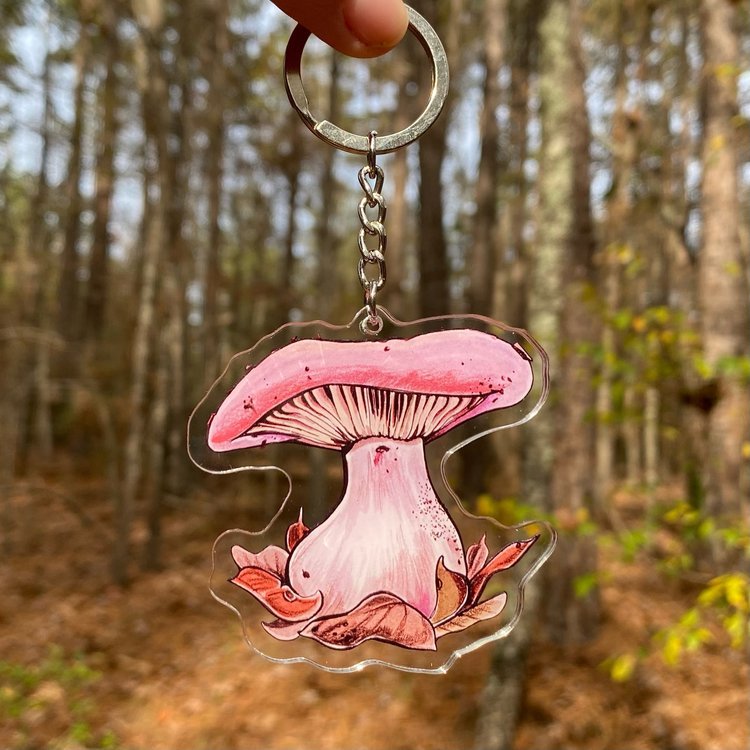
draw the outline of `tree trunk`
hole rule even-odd
[[[130,420],[124,450],[123,489],[116,500],[115,517],[115,543],[113,547],[112,568],[113,578],[118,585],[126,585],[129,579],[130,537],[136,498],[140,488],[143,474],[143,449],[145,437],[148,366],[151,358],[153,333],[156,317],[156,306],[159,272],[165,236],[165,212],[169,202],[167,171],[167,124],[163,105],[167,100],[167,86],[159,50],[149,42],[155,30],[150,26],[138,36],[143,68],[139,72],[142,95],[144,128],[146,135],[152,142],[156,156],[156,174],[152,180],[144,180],[144,205],[151,203],[148,210],[144,210],[144,219],[147,223],[144,233],[143,264],[135,332],[132,349],[131,384],[129,403]]]
[[[491,316],[494,309],[494,293],[500,250],[498,177],[500,173],[500,130],[497,118],[497,112],[501,104],[500,72],[503,65],[507,0],[486,0],[482,19],[484,33],[483,46],[485,77],[483,87],[483,105],[480,120],[480,159],[476,187],[476,209],[473,221],[474,227],[470,252],[469,281],[469,312]],[[462,457],[462,470],[461,485],[464,495],[470,502],[488,489],[488,481],[492,476],[512,495],[514,485],[518,485],[517,451],[507,450],[502,467],[498,465],[498,458],[491,439],[477,441]],[[514,436],[503,435],[506,447]],[[502,472],[502,478],[496,476]]]
[[[166,325],[170,330],[167,344],[169,351],[169,369],[171,384],[169,389],[168,444],[164,489],[176,495],[184,494],[186,480],[185,439],[185,426],[189,409],[187,394],[188,347],[186,291],[192,268],[184,234],[193,151],[193,122],[195,105],[193,98],[191,60],[194,53],[195,21],[194,3],[183,3],[177,21],[179,40],[175,74],[180,90],[180,109],[173,115],[171,133],[178,146],[169,163],[169,190],[170,200],[166,218],[167,244],[169,255],[169,267],[165,275]]]
[[[51,54],[46,50],[42,75],[43,100],[44,104],[41,133],[42,143],[37,188],[30,209],[29,250],[36,259],[37,273],[34,307],[32,314],[33,324],[41,331],[46,330],[51,324],[50,286],[53,278],[49,244],[50,238],[45,217],[48,206],[49,186],[47,174],[49,165],[50,141],[50,127],[52,115]],[[53,455],[53,436],[51,412],[50,374],[51,368],[51,343],[48,337],[40,336],[33,353],[33,393],[29,393],[34,419],[31,444],[22,446],[23,462],[29,449],[33,446],[31,457],[36,466],[44,467]]]
[[[539,582],[534,578],[527,587],[525,610],[515,629],[494,647],[490,670],[481,698],[474,743],[477,750],[509,750],[513,747],[522,704],[526,657],[532,632],[538,619]],[[538,243],[527,267],[530,277],[522,288],[530,290],[531,315],[528,321],[529,329],[550,352],[556,344],[557,313],[554,306],[559,300],[558,285],[561,235],[556,242],[554,235],[558,228],[557,193],[550,182],[541,182]],[[523,226],[528,219],[523,167],[526,152],[528,91],[527,86],[537,38],[537,16],[530,2],[523,1],[515,8],[517,15],[525,17],[528,11],[532,18],[513,39],[513,75],[516,79],[511,122],[511,148],[516,160],[515,173],[519,190],[512,208],[511,243],[522,243]],[[548,408],[535,417],[521,432],[521,502],[536,507],[540,512],[548,510],[553,417]],[[548,148],[556,149],[556,133],[554,129],[541,143],[541,176],[552,177],[558,167],[554,159],[550,164]],[[526,303],[515,289],[510,307],[520,314]],[[523,263],[520,244],[514,244],[516,269]],[[521,319],[510,321],[519,325]]]
[[[294,144],[284,164],[284,171],[288,186],[287,201],[287,222],[284,240],[283,254],[279,265],[278,290],[278,302],[276,308],[276,316],[275,326],[277,327],[287,322],[292,307],[299,303],[294,298],[294,277],[296,265],[294,250],[297,227],[297,202],[300,183],[300,149]]]
[[[407,202],[407,180],[408,176],[407,149],[400,149],[393,154],[385,176],[388,211],[386,228],[388,236],[387,263],[388,282],[384,294],[387,301],[386,306],[398,317],[403,320],[413,318],[416,313],[413,295],[407,294],[412,269],[408,245],[410,238],[410,219],[414,216]],[[409,125],[419,114],[417,98],[410,93],[410,79],[414,69],[412,65],[407,65],[407,70],[399,72],[394,71],[394,78],[403,78],[402,84],[399,88],[398,105],[394,117],[394,130],[401,130]]]
[[[105,0],[100,6],[103,16],[100,31],[105,48],[105,75],[100,94],[101,122],[95,171],[94,220],[90,253],[88,286],[85,304],[84,333],[96,337],[101,333],[104,324],[109,272],[109,225],[114,178],[114,156],[118,125],[117,116],[118,82],[115,68],[120,54],[116,19],[113,6]]]
[[[619,4],[616,9],[617,39],[617,58],[614,87],[615,110],[612,117],[612,187],[607,201],[606,244],[598,258],[600,283],[605,311],[612,316],[621,305],[620,250],[629,244],[627,225],[630,209],[630,192],[634,163],[638,155],[634,122],[626,109],[628,80],[626,73],[627,51],[626,45],[631,23],[623,5]],[[614,325],[608,321],[603,328],[601,338],[602,355],[596,397],[595,488],[597,506],[601,507],[608,502],[612,488],[614,467],[614,437],[612,389],[616,356],[616,339]]]
[[[318,317],[327,321],[333,313],[333,308],[336,292],[339,287],[338,278],[337,238],[335,230],[336,220],[335,208],[337,204],[337,187],[334,169],[337,151],[335,148],[325,148],[322,156],[323,160],[320,177],[320,188],[319,192],[321,201],[317,223],[316,243],[317,249],[316,286],[314,301],[315,308],[314,317]],[[325,111],[330,114],[328,118],[332,123],[340,120],[339,69],[337,55],[333,52],[330,57],[328,91],[328,101]],[[356,264],[355,255],[352,260],[352,267]]]
[[[503,317],[513,325],[526,326],[528,301],[527,282],[532,260],[527,257],[524,234],[528,217],[528,183],[525,170],[528,153],[529,85],[532,72],[537,68],[539,15],[544,11],[544,5],[524,0],[514,0],[510,4],[510,27],[513,31],[508,40],[510,56],[510,105],[508,169],[505,179],[509,186],[508,195],[509,230],[505,250],[505,307],[503,311],[493,309],[493,316]]]
[[[203,322],[204,363],[209,376],[224,364],[218,361],[218,344],[220,337],[218,316],[219,292],[221,285],[221,254],[222,236],[220,223],[221,215],[223,168],[225,133],[224,119],[226,82],[226,67],[228,63],[229,41],[227,22],[227,0],[210,0],[212,32],[210,36],[211,46],[208,55],[211,63],[209,101],[209,144],[206,155],[207,160],[208,210],[208,244],[205,268]]]
[[[633,383],[626,385],[623,397],[624,418],[623,433],[625,452],[625,474],[627,483],[634,489],[641,484],[643,475],[642,466],[642,400]]]
[[[695,136],[689,124],[696,115],[696,103],[692,90],[695,85],[692,72],[693,57],[688,51],[699,46],[697,25],[690,22],[695,18],[690,0],[681,0],[680,34],[676,59],[676,77],[674,95],[677,99],[676,111],[683,127],[674,136],[673,157],[670,162],[672,182],[671,191],[675,214],[666,216],[673,228],[667,245],[669,298],[676,299],[679,311],[694,327],[698,305],[697,296],[696,259],[691,251],[687,228],[695,217],[696,207],[688,179],[690,165],[700,161],[700,138]],[[679,379],[677,427],[681,436],[679,451],[679,468],[684,480],[686,497],[692,506],[698,507],[702,504],[701,469],[704,457],[705,414],[702,410],[686,407],[694,398],[695,391],[699,389],[699,377],[692,367],[683,367]],[[694,346],[682,346],[682,361],[693,362],[695,355]]]
[[[480,699],[481,707],[474,739],[474,750],[512,750],[515,744],[516,731],[522,708],[526,660],[538,614],[540,588],[537,579],[532,579],[525,588],[525,599],[523,615],[511,633],[497,645],[493,653],[488,677]]]
[[[731,362],[748,355],[748,292],[740,245],[740,215],[734,119],[737,113],[736,79],[739,68],[739,42],[736,31],[738,4],[725,0],[701,0],[701,16],[703,36],[705,102],[703,132],[701,203],[703,239],[698,266],[698,292],[703,352],[706,363],[712,374],[716,400],[709,412],[702,473],[706,511],[717,517],[739,517],[743,509],[742,483],[742,445],[747,440],[750,417],[750,393],[740,378],[730,375]]]
[[[476,210],[474,214],[472,244],[470,252],[470,312],[492,316],[496,272],[500,253],[498,223],[500,209],[498,191],[498,179],[500,172],[500,131],[497,112],[501,104],[500,74],[504,53],[507,0],[486,0],[483,10],[484,44],[483,48],[485,75],[483,87],[483,103],[480,121],[480,157],[476,188]]]
[[[646,389],[643,422],[643,450],[644,476],[646,484],[649,490],[655,489],[659,483],[660,473],[659,429],[660,419],[660,404],[661,398],[658,388],[651,386]]]
[[[450,295],[448,254],[443,217],[442,169],[445,155],[447,126],[450,115],[452,98],[450,94],[442,115],[436,122],[419,140],[419,228],[417,246],[419,277],[419,316],[424,317],[445,314],[450,311]],[[462,0],[443,0],[437,3],[437,13],[424,13],[443,39],[452,73],[456,74]],[[422,61],[420,78],[424,86],[428,79],[426,61]],[[419,11],[425,3],[420,3],[417,7]]]
[[[159,569],[161,562],[162,518],[166,437],[169,412],[170,362],[170,354],[167,336],[163,334],[159,338],[157,364],[152,404],[149,411],[148,428],[149,478],[145,488],[146,510],[146,518],[148,534],[143,552],[142,569],[154,571]],[[166,328],[167,333],[171,332]]]
[[[74,95],[74,120],[69,142],[70,146],[65,189],[65,203],[64,234],[62,252],[62,266],[58,289],[58,330],[67,339],[75,333],[78,308],[78,268],[79,264],[78,249],[82,203],[80,188],[82,163],[83,128],[85,117],[85,88],[90,46],[86,21],[82,19],[78,38],[74,51],[74,64],[76,72],[76,81]]]
[[[12,524],[11,494],[3,488],[13,487],[16,474],[17,455],[20,435],[19,426],[20,409],[18,405],[21,388],[19,384],[23,384],[22,355],[23,343],[10,338],[5,341],[0,341],[0,353],[4,364],[0,371],[0,419],[5,426],[2,444],[0,444],[0,486],[3,490],[0,494],[0,552],[4,556],[11,553],[11,540],[9,534]]]
[[[597,568],[595,538],[578,534],[577,527],[591,508],[594,494],[591,480],[590,461],[594,451],[594,432],[590,415],[593,409],[593,378],[591,360],[583,351],[595,341],[597,333],[586,298],[593,283],[594,238],[589,196],[590,134],[584,90],[585,74],[578,0],[553,0],[544,23],[547,41],[553,47],[544,54],[556,53],[553,57],[559,88],[554,96],[563,99],[559,104],[563,116],[557,125],[566,131],[571,166],[565,183],[560,186],[569,202],[570,210],[562,261],[562,303],[559,337],[560,342],[555,445],[551,491],[553,504],[561,529],[554,583],[546,594],[547,622],[551,637],[559,643],[581,643],[593,637],[599,621],[599,593],[596,585],[582,595],[575,589],[580,575],[594,575]]]
[[[335,208],[337,204],[336,177],[334,172],[336,149],[328,148],[324,151],[320,182],[321,205],[318,219],[317,246],[316,289],[313,296],[314,308],[313,317],[329,321],[332,317],[336,291],[339,286],[337,277],[338,267],[337,249],[338,245],[335,230]],[[312,447],[308,452],[309,471],[308,492],[311,518],[324,518],[330,501],[327,472],[328,458],[327,453]],[[327,113],[331,122],[338,122],[340,113],[339,84],[339,71],[337,55],[332,52],[330,58]],[[353,253],[352,268],[355,262]]]
[[[126,585],[129,579],[128,566],[130,554],[130,537],[135,503],[143,475],[143,448],[145,436],[145,414],[147,378],[152,345],[151,341],[155,318],[158,277],[164,234],[162,206],[154,206],[150,214],[144,249],[143,279],[138,304],[138,314],[132,352],[131,385],[129,408],[130,421],[124,451],[123,489],[118,499],[115,515],[115,525],[116,539],[113,551],[113,578],[118,585]]]
[[[418,243],[419,289],[419,317],[426,317],[449,313],[451,306],[450,301],[449,278],[446,237],[443,225],[443,201],[440,178],[445,149],[442,129],[436,130],[434,127],[419,140],[419,157],[420,173],[419,196],[420,205]]]

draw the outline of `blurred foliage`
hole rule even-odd
[[[690,583],[699,582],[699,590],[692,605],[672,624],[659,629],[636,651],[619,654],[604,662],[613,680],[620,681],[630,678],[641,661],[653,653],[658,653],[667,665],[676,666],[684,656],[709,644],[722,643],[737,651],[744,651],[750,641],[750,577],[746,572],[750,558],[750,529],[745,521],[738,521],[733,525],[719,526],[715,520],[682,500],[670,506],[654,510],[646,522],[612,535],[608,540],[617,544],[624,562],[632,563],[639,555],[655,563],[655,568],[668,578],[684,580]],[[706,576],[693,550],[710,544],[716,557],[727,562],[728,570],[718,575]]]
[[[671,624],[647,635],[647,640],[634,650],[614,655],[602,663],[614,681],[621,682],[631,678],[640,662],[657,652],[668,666],[677,666],[683,656],[711,644],[722,643],[740,652],[750,643],[750,576],[745,572],[750,561],[750,526],[741,521],[725,526],[682,499],[669,505],[654,504],[639,522],[613,530],[595,522],[584,508],[571,518],[544,513],[511,497],[495,499],[485,493],[476,500],[475,512],[495,519],[505,525],[511,526],[533,518],[548,520],[562,533],[596,537],[600,547],[614,548],[616,555],[628,565],[640,558],[648,562],[670,583],[701,581],[693,604]],[[573,580],[574,596],[583,599],[612,576],[604,569],[584,571]],[[716,548],[716,555],[723,560],[729,560],[730,569],[718,575],[706,575],[694,551],[708,544]]]
[[[0,719],[13,727],[19,748],[28,747],[28,739],[40,723],[62,727],[57,737],[49,744],[49,748],[62,750],[73,747],[114,748],[119,744],[112,730],[93,730],[89,722],[95,708],[96,686],[102,675],[88,665],[83,657],[66,655],[61,647],[52,644],[45,658],[30,666],[10,661],[0,661]]]

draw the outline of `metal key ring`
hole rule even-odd
[[[433,27],[418,13],[408,6],[409,30],[417,39],[427,54],[431,64],[432,81],[429,101],[424,111],[411,125],[394,134],[376,137],[376,153],[392,152],[415,141],[432,125],[442,110],[447,96],[449,84],[449,66],[444,48]],[[298,24],[289,39],[285,55],[284,66],[285,86],[290,102],[308,128],[317,136],[332,146],[351,153],[367,154],[369,150],[369,136],[357,135],[345,130],[326,120],[317,121],[310,111],[301,76],[301,59],[304,48],[311,32]]]

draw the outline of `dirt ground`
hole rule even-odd
[[[471,749],[481,692],[490,657],[489,647],[465,657],[445,676],[415,676],[374,667],[353,675],[330,675],[302,665],[276,666],[251,653],[243,641],[237,617],[210,597],[207,587],[213,539],[232,523],[232,506],[221,507],[203,493],[169,508],[164,531],[164,570],[156,573],[138,573],[129,589],[120,590],[109,584],[107,514],[100,509],[102,488],[96,484],[77,486],[75,497],[69,496],[69,484],[60,479],[42,486],[19,487],[6,502],[5,543],[11,547],[0,559],[0,683],[0,749],[118,747],[135,750],[264,749]],[[645,645],[653,631],[679,617],[696,593],[670,582],[645,563],[628,564],[604,557],[609,574],[603,584],[604,620],[599,637],[586,647],[561,650],[538,638],[531,649],[523,710],[516,743],[518,750],[578,749],[583,750],[748,750],[748,672],[740,654],[716,643],[685,657],[677,667],[667,667],[658,656],[650,656],[626,683],[614,683],[601,665],[608,656]]]

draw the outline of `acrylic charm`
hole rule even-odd
[[[380,309],[384,326],[376,340],[360,328],[368,313],[365,309],[346,327],[317,323],[288,325],[236,358],[190,419],[190,451],[194,461],[210,472],[223,473],[269,467],[271,452],[285,446],[283,470],[305,472],[312,450],[325,452],[340,462],[339,483],[320,518],[310,517],[307,498],[290,482],[280,510],[261,534],[232,530],[217,539],[211,585],[214,596],[240,614],[247,639],[256,651],[279,661],[307,660],[329,669],[347,670],[378,662],[416,671],[443,671],[461,654],[508,633],[521,612],[524,584],[551,552],[555,532],[543,521],[506,529],[493,520],[476,518],[466,512],[448,483],[452,455],[475,439],[531,419],[546,395],[546,356],[529,335],[477,316],[438,318],[404,325]]]
[[[439,38],[423,18],[409,8],[410,29],[428,53],[433,70],[431,95],[425,110],[411,126],[393,135],[356,136],[310,114],[300,72],[301,55],[309,33],[299,27],[292,34],[284,62],[289,99],[309,128],[329,145],[368,157],[358,176],[363,195],[359,203],[358,274],[365,304],[348,326],[320,322],[286,325],[235,357],[190,418],[188,453],[199,467],[218,474],[265,468],[265,482],[254,472],[245,487],[257,500],[251,506],[269,508],[267,516],[248,518],[247,525],[263,531],[231,530],[215,542],[211,590],[217,599],[240,615],[246,640],[257,653],[278,662],[308,662],[330,671],[352,671],[374,663],[417,672],[444,672],[462,655],[508,634],[522,613],[525,584],[552,552],[556,532],[544,521],[531,521],[512,528],[469,513],[451,487],[452,456],[477,438],[492,439],[492,433],[528,421],[541,407],[548,390],[547,356],[529,334],[480,316],[445,316],[402,324],[377,304],[377,298],[386,281],[386,204],[382,191],[385,176],[376,156],[413,142],[432,124],[444,104],[448,83],[447,61]]]

